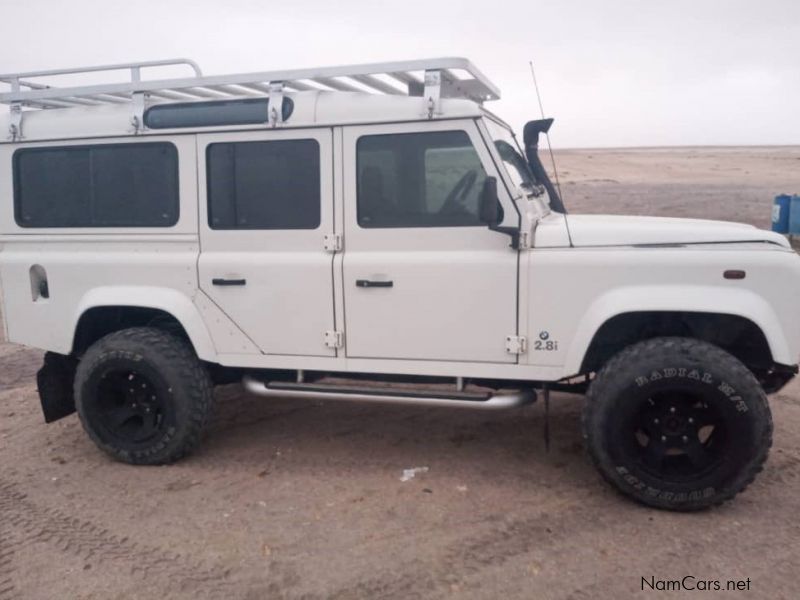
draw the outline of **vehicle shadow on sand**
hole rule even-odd
[[[208,434],[192,460],[207,466],[222,462],[246,469],[290,469],[297,474],[308,473],[335,475],[339,469],[356,470],[362,475],[381,475],[388,469],[399,476],[401,469],[438,465],[441,472],[459,476],[480,474],[482,479],[528,481],[538,487],[549,484],[585,486],[598,485],[599,481],[584,450],[580,428],[580,411],[584,400],[580,396],[553,394],[549,419],[550,443],[547,451],[544,437],[545,415],[542,401],[521,409],[489,411],[298,400],[268,400],[247,394],[237,384],[217,389],[217,408]]]

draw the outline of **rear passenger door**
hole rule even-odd
[[[334,330],[332,264],[333,254],[325,250],[325,235],[333,233],[332,130],[303,130],[211,134],[198,136],[198,159],[200,163],[200,215],[201,253],[199,261],[200,288],[267,354],[317,356],[335,356],[336,350],[325,345],[325,332]]]

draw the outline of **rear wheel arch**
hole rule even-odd
[[[187,342],[193,350],[197,351],[192,339],[181,321],[171,313],[162,309],[149,307],[125,305],[107,305],[88,308],[78,318],[73,335],[72,354],[80,356],[95,342],[109,334],[118,331],[134,327],[150,327],[165,331]]]
[[[66,345],[73,354],[85,352],[87,339],[91,342],[100,338],[96,331],[106,334],[125,328],[145,326],[160,328],[188,340],[192,348],[202,361],[217,362],[217,351],[203,313],[190,294],[174,288],[151,286],[114,286],[98,286],[88,290],[78,302],[72,318],[71,340],[66,340]]]

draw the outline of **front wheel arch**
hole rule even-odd
[[[580,369],[581,373],[598,372],[612,357],[625,348],[635,343],[653,338],[670,336],[692,338],[710,343],[732,354],[758,376],[769,371],[774,363],[769,343],[762,329],[750,319],[733,314],[683,311],[642,311],[618,314],[606,320],[595,333],[584,355]]]

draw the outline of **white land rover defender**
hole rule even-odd
[[[744,225],[705,220],[569,215],[537,156],[538,137],[552,121],[533,120],[524,127],[521,145],[507,124],[482,106],[500,93],[467,59],[444,59],[205,77],[191,61],[163,61],[0,76],[7,86],[0,98],[11,109],[0,117],[0,272],[6,340],[47,351],[37,384],[47,423],[76,411],[93,442],[119,460],[142,465],[173,462],[195,447],[212,410],[213,385],[241,380],[248,391],[268,397],[325,398],[490,409],[514,408],[534,401],[537,389],[587,392],[583,432],[590,455],[605,478],[628,496],[655,507],[689,510],[718,504],[745,488],[761,469],[771,444],[772,422],[765,394],[779,390],[796,372],[800,345],[800,260],[781,236]],[[141,71],[178,66],[193,68],[192,77],[144,79]],[[85,84],[93,72],[124,70],[124,82]],[[78,74],[80,85],[49,85]]]

